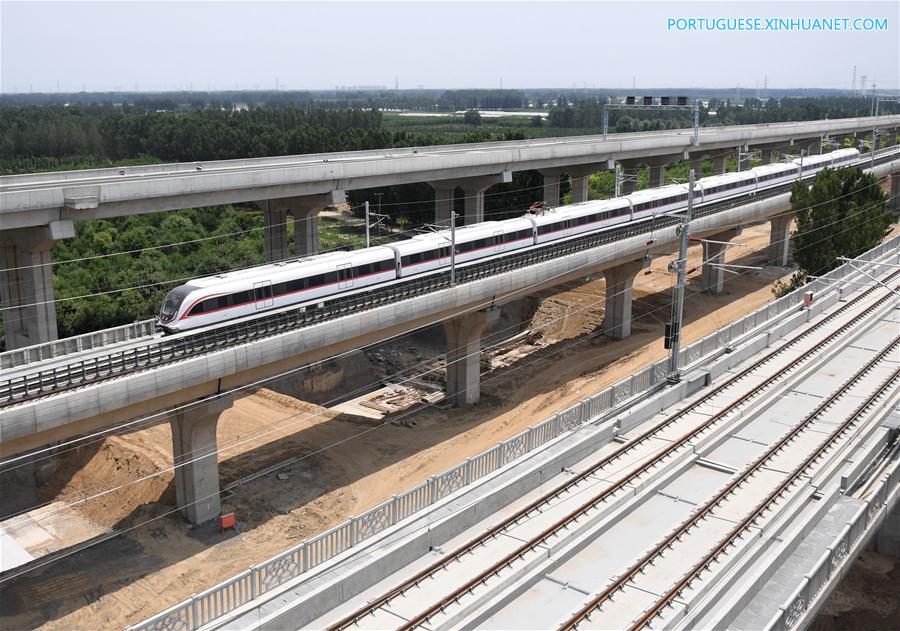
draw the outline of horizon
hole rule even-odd
[[[3,0],[0,4],[0,51],[7,62],[0,69],[0,94],[23,94],[263,90],[294,91],[326,91],[338,86],[401,86],[405,89],[539,89],[524,86],[554,85],[606,90],[659,90],[677,75],[686,83],[716,89],[852,89],[854,66],[859,80],[897,91],[900,72],[895,31],[900,9],[897,2],[737,2],[717,5],[699,2],[496,2],[474,3],[332,2],[27,2]],[[734,31],[680,32],[667,25],[688,16],[804,19],[839,15],[885,20],[886,31]],[[72,33],[85,35],[72,47]]]

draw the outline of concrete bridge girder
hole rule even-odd
[[[544,144],[534,141],[513,141],[465,146],[422,147],[386,155],[386,150],[182,164],[90,170],[69,174],[29,175],[29,181],[54,183],[32,189],[1,191],[5,229],[45,224],[52,220],[98,218],[201,206],[324,193],[331,191],[487,175],[500,169],[522,170],[546,168],[602,159],[624,159],[679,153],[697,149],[686,134],[680,133],[616,135],[571,143]],[[877,119],[865,118],[778,124],[706,128],[701,131],[701,149],[711,151],[743,144],[757,144],[836,133],[895,128],[900,117],[886,115]],[[95,180],[104,179],[101,196]],[[0,177],[2,183],[23,181]],[[84,202],[96,198],[96,205]],[[89,185],[83,178],[94,179]],[[258,164],[272,168],[259,169]]]
[[[238,346],[233,346],[186,360],[36,400],[28,404],[0,409],[0,456],[6,456],[112,426],[265,379],[329,357],[451,318],[466,310],[483,309],[485,304],[499,305],[520,298],[525,288],[530,293],[631,261],[648,253],[667,251],[676,240],[673,226],[654,232],[655,244],[648,249],[645,235],[638,235],[592,250],[572,254],[449,289],[370,309],[363,313],[326,321]],[[719,214],[696,218],[692,227],[695,234],[716,233],[722,225],[748,224],[789,210],[789,193],[757,201]],[[900,170],[900,160],[876,166],[877,177]]]

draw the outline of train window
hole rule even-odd
[[[231,294],[229,297],[231,306],[239,305],[244,304],[250,301],[250,291],[244,291]]]
[[[371,273],[371,264],[363,264],[353,268],[354,276],[356,277],[365,276]]]
[[[288,291],[287,286],[287,282],[283,282],[281,283],[277,283],[272,286],[273,294],[276,296],[285,295]]]

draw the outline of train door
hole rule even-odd
[[[502,252],[504,243],[503,238],[504,233],[501,231],[494,231],[494,245],[493,252]]]
[[[256,309],[265,309],[273,306],[273,295],[271,281],[262,281],[254,283],[254,296]]]
[[[353,286],[353,281],[351,268],[351,264],[342,264],[337,266],[338,282],[338,289],[342,290],[350,288]]]

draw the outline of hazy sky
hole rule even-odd
[[[54,91],[63,91],[204,89],[273,88],[277,79],[283,89],[331,89],[338,85],[394,85],[395,75],[401,88],[507,87],[630,87],[634,76],[638,88],[690,86],[754,88],[767,77],[769,87],[849,88],[854,65],[883,89],[899,89],[898,2],[453,2],[6,2],[0,2],[0,87],[3,92]],[[667,17],[887,17],[890,29],[883,32],[667,32]]]

